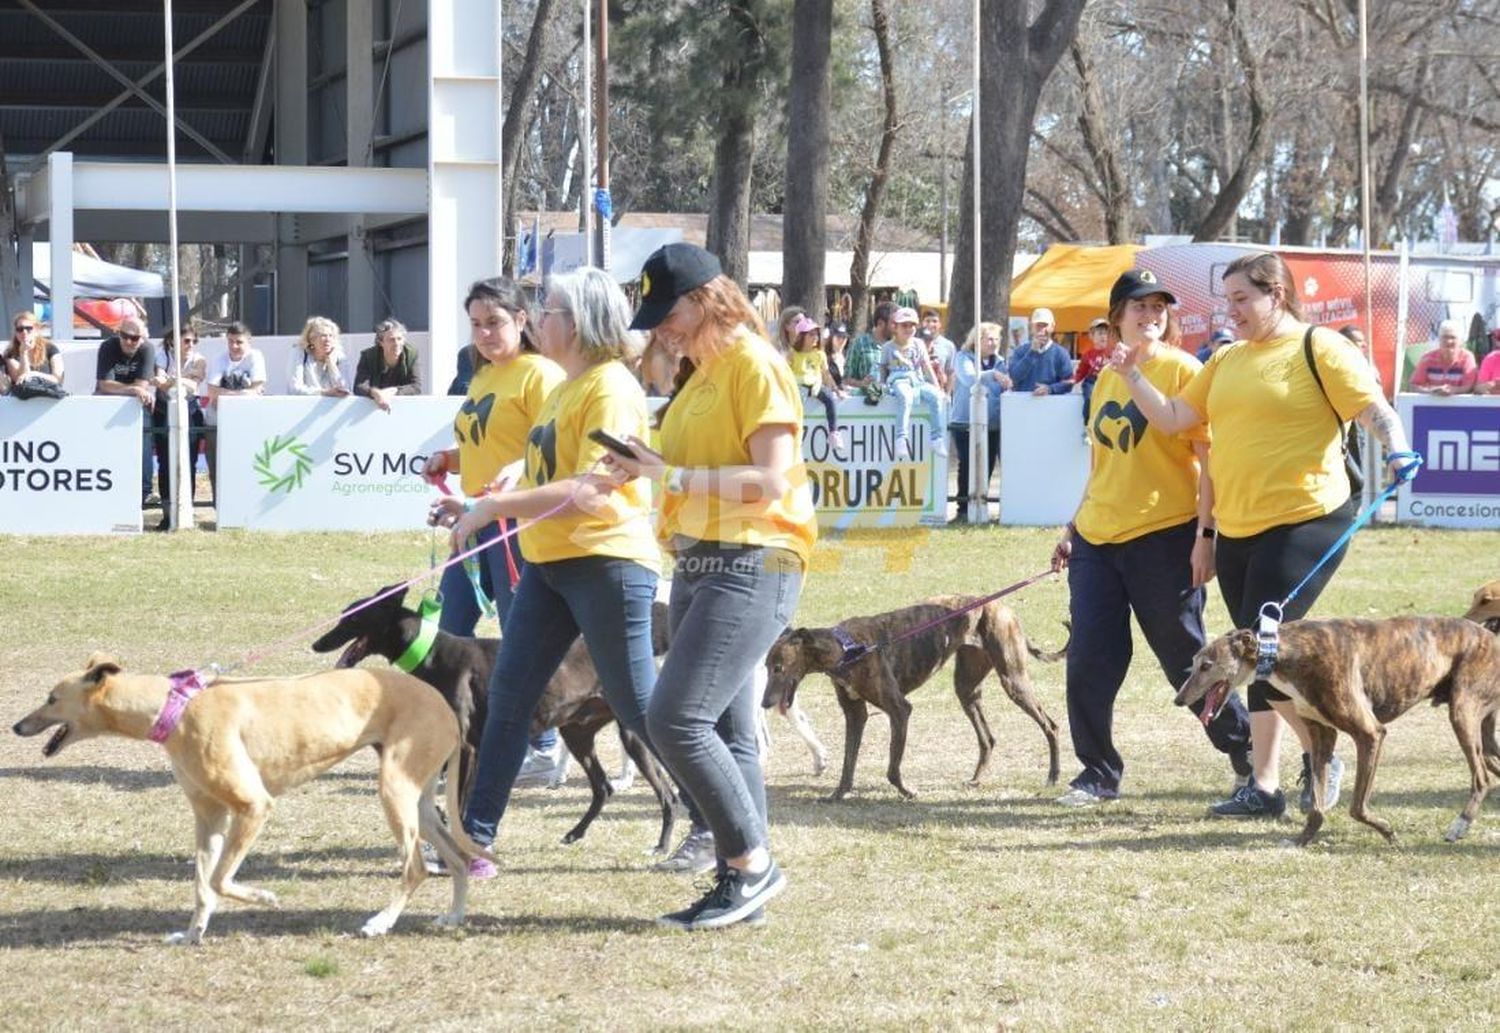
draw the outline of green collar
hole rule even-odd
[[[405,673],[411,673],[428,658],[439,630],[437,619],[441,611],[441,596],[427,595],[422,599],[419,609],[421,620],[418,636],[394,662],[394,666]]]

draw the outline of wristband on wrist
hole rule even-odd
[[[669,494],[684,494],[684,486],[683,482],[684,472],[682,468],[670,465],[664,465],[660,479],[663,489]]]
[[[1199,537],[1206,540],[1212,540],[1216,538],[1217,534],[1216,528],[1212,526],[1203,526],[1199,528]]]

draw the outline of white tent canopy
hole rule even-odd
[[[166,296],[163,278],[158,274],[109,263],[81,252],[75,252],[72,257],[73,273],[73,292],[75,297],[108,299],[123,297],[148,298],[161,298]],[[36,279],[51,291],[50,243],[38,242],[33,244],[32,256]]]

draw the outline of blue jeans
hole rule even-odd
[[[531,715],[566,653],[581,632],[594,661],[607,702],[620,725],[646,739],[645,713],[656,677],[652,645],[651,614],[658,574],[638,563],[601,555],[526,566],[517,588],[488,687],[488,708],[477,764],[474,788],[464,815],[464,828],[480,844],[492,844],[526,752]]]
[[[892,373],[887,382],[887,386],[896,399],[898,407],[898,433],[903,437],[908,437],[910,432],[911,414],[914,401],[919,398],[928,403],[927,421],[929,425],[930,437],[935,439],[944,436],[947,422],[946,400],[942,392],[934,385],[918,381],[910,373]]]
[[[1205,589],[1192,587],[1190,557],[1197,533],[1195,520],[1120,543],[1093,545],[1074,531],[1068,573],[1072,630],[1067,659],[1066,688],[1070,735],[1083,770],[1071,784],[1105,797],[1117,797],[1125,766],[1111,738],[1114,703],[1129,667],[1133,648],[1130,621],[1133,612],[1172,689],[1181,688],[1191,671],[1194,654],[1206,643],[1203,616]],[[1245,706],[1236,692],[1205,731],[1214,747],[1228,756],[1237,774],[1249,774],[1249,721]],[[1192,708],[1195,714],[1202,711],[1202,700]]]
[[[672,639],[645,720],[658,755],[713,832],[719,858],[738,857],[768,842],[766,796],[757,740],[754,671],[792,618],[804,580],[799,560],[784,550],[705,542],[680,552],[674,572],[670,609]]]

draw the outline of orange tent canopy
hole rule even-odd
[[[1011,310],[1013,316],[1029,319],[1031,312],[1040,307],[1050,308],[1056,318],[1056,329],[1060,332],[1085,332],[1093,319],[1107,314],[1109,290],[1119,275],[1135,265],[1135,254],[1143,249],[1136,245],[1096,246],[1069,244],[1054,244],[1022,274],[1012,281]]]

